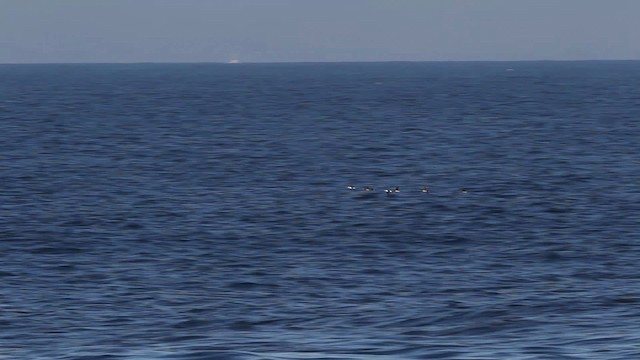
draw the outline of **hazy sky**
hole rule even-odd
[[[321,61],[456,60],[590,59],[640,59],[640,0],[0,0],[0,63],[47,62],[220,62],[235,57],[244,62]]]

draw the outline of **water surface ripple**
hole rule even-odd
[[[640,191],[639,62],[522,62],[514,63],[372,63],[364,64],[0,65],[0,359],[316,360],[451,359],[640,359],[640,305],[639,234]],[[383,193],[398,186],[400,193]]]

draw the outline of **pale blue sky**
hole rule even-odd
[[[77,62],[224,62],[235,56],[244,62],[317,61],[461,60],[495,60],[640,59],[640,0],[0,0],[0,63]]]

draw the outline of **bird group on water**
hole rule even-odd
[[[400,192],[400,188],[396,186],[395,188],[386,188],[385,187],[384,192],[388,194],[398,193]],[[425,187],[420,188],[419,192],[424,193],[431,193],[431,192],[430,188],[425,186]],[[371,186],[365,186],[365,187],[361,189],[366,192],[373,192],[374,188]],[[357,191],[358,187],[352,185],[348,185],[346,189],[353,191]],[[468,190],[465,188],[460,188],[459,193],[463,194],[467,194]]]

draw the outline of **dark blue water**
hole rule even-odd
[[[640,359],[640,62],[498,62],[494,63],[456,63],[104,65],[0,65],[0,359],[307,360],[346,359]],[[400,193],[384,194],[397,186]]]

